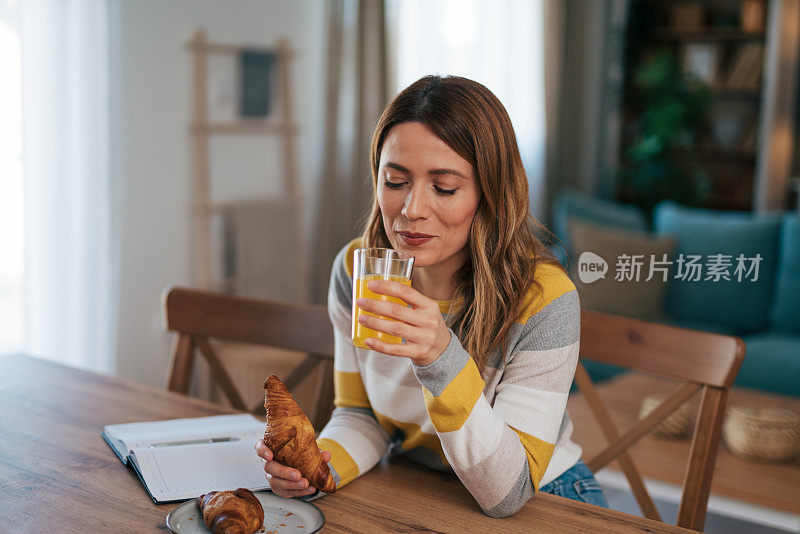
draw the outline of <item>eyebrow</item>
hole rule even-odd
[[[463,178],[467,178],[463,174],[453,169],[447,168],[440,168],[438,169],[432,169],[428,171],[428,175],[440,175],[451,174]],[[407,168],[399,164],[391,162],[387,162],[385,166],[410,174],[410,170]]]

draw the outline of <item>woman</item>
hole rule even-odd
[[[375,465],[390,448],[435,469],[453,469],[487,515],[501,517],[513,514],[538,490],[606,506],[602,491],[588,468],[580,460],[581,449],[570,440],[572,427],[565,408],[579,353],[580,305],[575,287],[544,245],[534,235],[534,227],[543,228],[528,214],[528,185],[510,119],[500,101],[481,84],[464,78],[427,76],[401,92],[386,108],[372,136],[371,161],[374,201],[364,234],[341,250],[333,265],[328,305],[335,332],[335,412],[317,440],[340,488]],[[351,340],[353,250],[362,247],[388,247],[415,255],[411,287],[390,281],[370,282],[372,291],[401,298],[409,307],[368,299],[358,299],[356,306],[395,321],[362,314],[359,320],[368,327],[407,339],[404,344],[390,344],[371,338],[366,341],[372,350],[356,348]],[[297,470],[276,463],[262,441],[255,445],[275,493],[289,498],[315,494]]]

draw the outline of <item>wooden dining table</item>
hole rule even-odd
[[[167,531],[166,516],[177,504],[155,505],[132,469],[123,465],[100,436],[104,426],[110,424],[235,413],[216,404],[122,379],[92,373],[24,355],[0,356],[0,531],[5,533],[26,532],[124,532],[139,533]],[[327,518],[322,532],[466,532],[691,532],[684,529],[544,493],[537,494],[518,512],[509,518],[495,519],[485,515],[455,475],[433,471],[401,458],[386,458],[377,466],[336,493],[314,501]]]

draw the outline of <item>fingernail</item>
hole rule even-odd
[[[356,300],[358,306],[360,307],[366,304],[366,299],[364,298],[358,298],[357,301]]]
[[[368,338],[365,342],[370,347],[374,345],[374,340],[372,338]]]
[[[367,283],[369,289],[375,289],[377,286],[378,282],[374,281],[371,281]]]

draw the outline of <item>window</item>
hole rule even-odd
[[[506,108],[512,121],[524,164],[528,174],[532,211],[536,216],[544,182],[545,102],[544,87],[544,5],[542,0],[396,0],[391,6],[391,12],[396,21],[396,91],[401,90],[426,74],[446,74],[463,76],[482,83],[496,95]]]
[[[0,12],[0,77],[3,81],[0,85],[0,159],[0,353],[20,350],[23,342],[23,293],[24,271],[23,220],[22,138],[21,105],[21,74],[19,41],[13,11],[13,3],[5,1]]]

